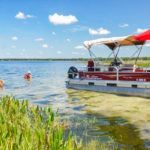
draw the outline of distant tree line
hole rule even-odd
[[[0,61],[86,61],[91,58],[1,58]],[[104,60],[110,61],[114,59],[115,58],[105,58],[99,57],[95,59],[103,61],[106,61]],[[138,58],[134,57],[133,58],[127,57],[121,57],[121,59],[125,60],[124,61],[131,60],[135,60]],[[142,60],[150,60],[150,57],[140,57],[137,59]]]

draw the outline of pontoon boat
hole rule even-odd
[[[69,68],[68,73],[68,79],[66,83],[67,88],[69,88],[81,90],[86,90],[103,92],[119,94],[135,96],[139,96],[150,97],[150,69],[146,68],[138,67],[136,64],[141,52],[143,46],[146,42],[146,41],[150,40],[150,30],[147,31],[140,34],[131,36],[121,37],[106,38],[89,41],[84,41],[84,45],[88,50],[91,57],[87,64],[87,66],[83,69],[77,69],[77,68],[73,66]],[[110,48],[114,58],[113,60],[109,65],[105,65],[96,61],[97,60],[93,57],[93,53],[91,50],[92,47],[96,45],[101,45],[102,44],[103,44]],[[124,46],[135,46],[137,47],[135,64],[134,65],[130,64],[125,64],[120,58],[119,60],[118,54],[121,47],[123,47]]]

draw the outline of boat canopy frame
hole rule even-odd
[[[127,46],[135,46],[137,49],[136,53],[135,51],[134,54],[130,57],[134,57],[137,53],[137,56],[135,60],[135,64],[136,66],[139,57],[141,53],[143,46],[146,42],[146,41],[150,40],[150,30],[148,30],[144,32],[137,35],[133,35],[121,37],[104,38],[88,41],[86,41],[84,42],[84,46],[88,49],[91,59],[93,59],[93,55],[96,59],[96,56],[91,50],[92,47],[96,45],[105,45],[110,49],[112,50],[111,56],[110,54],[108,58],[111,57],[112,53],[114,55],[114,59],[117,60],[120,49],[120,47]],[[115,52],[116,50],[117,48],[117,52]],[[118,59],[122,61],[120,58]]]

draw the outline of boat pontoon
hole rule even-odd
[[[67,88],[69,88],[81,90],[86,90],[103,92],[119,94],[135,96],[139,96],[150,97],[150,69],[146,68],[138,67],[136,64],[141,52],[143,46],[146,42],[146,41],[150,40],[150,30],[149,30],[145,32],[137,35],[122,37],[104,38],[90,41],[86,41],[85,40],[84,45],[88,50],[91,57],[89,61],[88,62],[86,67],[82,69],[77,69],[77,68],[73,66],[69,68],[68,73],[68,79],[66,83]],[[91,47],[96,45],[100,45],[103,44],[110,48],[112,52],[112,54],[114,58],[110,65],[106,65],[98,62],[93,56],[94,55],[92,51],[91,52]],[[137,47],[136,56],[137,54],[134,65],[130,64],[125,64],[118,56],[119,51],[122,46],[135,46]]]

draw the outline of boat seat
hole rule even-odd
[[[133,71],[133,68],[132,68],[122,67],[124,68],[120,68],[119,71]]]
[[[92,60],[88,60],[88,65],[87,63],[88,71],[94,71],[94,61]]]
[[[108,71],[114,71],[116,70],[112,67],[110,67],[109,66]]]
[[[95,71],[99,71],[98,72],[102,70],[99,68],[95,68]]]
[[[128,71],[132,72],[130,71],[135,71],[136,67],[135,65],[131,64],[125,64],[121,65],[121,66],[119,70],[120,71],[125,71],[130,72]]]
[[[146,71],[140,68],[137,68],[136,67],[135,72],[144,72]]]

